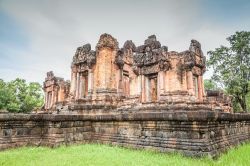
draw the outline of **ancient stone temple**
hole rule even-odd
[[[128,40],[124,43],[122,48],[120,48],[116,39],[108,34],[102,34],[94,50],[92,50],[90,43],[77,48],[71,66],[71,76],[70,89],[68,92],[68,84],[58,77],[54,77],[52,73],[48,73],[44,84],[45,98],[45,110],[55,110],[57,105],[64,102],[63,106],[67,106],[72,110],[84,110],[87,105],[92,107],[96,105],[109,106],[113,108],[120,108],[152,103],[203,103],[207,101],[203,83],[203,75],[205,71],[205,57],[202,52],[200,43],[192,39],[188,50],[181,52],[168,51],[168,47],[160,44],[155,35],[149,36],[144,42],[144,44],[136,47],[132,40]]]
[[[40,111],[29,114],[0,114],[0,150],[25,145],[42,145],[54,147],[63,144],[96,143],[105,143],[122,146],[138,148],[149,148],[164,152],[170,152],[177,151],[189,156],[202,156],[207,155],[216,156],[230,147],[237,145],[242,142],[250,140],[250,113],[241,114],[232,112],[231,103],[231,98],[218,91],[204,91],[203,76],[205,69],[205,58],[202,52],[200,43],[192,39],[188,50],[181,52],[168,51],[168,47],[161,45],[155,35],[149,36],[145,41],[143,45],[137,46],[130,40],[126,41],[120,48],[117,40],[109,34],[101,35],[96,47],[92,49],[90,43],[77,48],[71,64],[71,81],[65,81],[61,78],[54,76],[53,72],[48,72],[44,82],[45,102],[43,107]]]
[[[52,71],[48,72],[47,71],[47,76],[45,79],[45,81],[43,87],[45,95],[44,108],[45,110],[49,110],[52,109],[56,102],[58,104],[62,102],[66,102],[68,97],[70,84],[69,81],[64,81],[64,79],[59,77],[55,77]]]

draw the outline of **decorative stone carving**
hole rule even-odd
[[[172,68],[170,60],[167,60],[163,61],[165,60],[160,60],[159,63],[159,67],[161,71],[167,71],[171,69]]]
[[[189,51],[192,51],[190,52],[196,54],[193,56],[198,55],[198,57],[200,57],[199,59],[195,58],[195,65],[201,68],[203,73],[204,73],[206,69],[205,66],[206,58],[203,54],[202,50],[201,49],[201,45],[198,41],[193,39],[192,41],[191,39],[191,45],[190,43]]]
[[[46,80],[51,80],[54,76],[54,75],[53,71],[49,71],[48,73],[47,71],[47,76]]]
[[[191,42],[189,49],[191,51],[201,56],[203,56],[203,53],[201,49],[201,44],[196,40],[192,39]]]
[[[130,49],[134,52],[136,51],[136,47],[134,43],[133,44],[132,40],[128,40],[124,43],[123,47],[124,51],[126,51]]]
[[[146,74],[146,73],[150,74],[159,72],[161,70],[165,71],[170,69],[171,68],[171,64],[166,55],[167,55],[168,48],[165,46],[161,46],[160,42],[156,40],[156,36],[155,35],[151,35],[145,40],[144,45],[137,47],[136,51],[133,57],[134,63],[137,67],[142,68],[141,72],[143,72],[140,74]]]
[[[115,64],[117,64],[120,70],[121,69],[122,69],[124,65],[123,56],[123,52],[121,49],[117,51],[117,54],[115,58]]]
[[[132,68],[133,72],[137,75],[141,74],[139,72],[139,68],[135,65],[133,65]]]
[[[157,49],[161,47],[161,43],[158,41],[157,40],[155,35],[152,35],[148,37],[149,38],[144,41],[144,45],[146,45],[150,47],[152,49]]]
[[[184,69],[189,70],[191,70],[195,65],[195,55],[193,53],[189,51],[185,51],[184,54],[184,66],[183,64]]]
[[[80,64],[86,64],[90,69],[96,62],[96,52],[91,50],[91,46],[90,44],[86,44],[81,47],[78,47],[75,54],[73,58],[73,62],[72,63],[73,65]]]
[[[92,67],[96,62],[96,53],[93,51],[92,50],[87,58],[87,65],[89,68],[93,68]]]
[[[118,43],[116,39],[114,38],[109,34],[106,33],[101,35],[96,47],[97,50],[98,48],[98,50],[102,48],[107,47],[111,49],[118,49]]]

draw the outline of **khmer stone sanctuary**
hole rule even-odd
[[[188,50],[179,53],[173,51],[169,52],[167,46],[163,46],[157,40],[155,35],[150,36],[145,40],[143,45],[136,47],[132,40],[127,40],[124,44],[122,48],[119,48],[117,40],[108,34],[102,34],[100,38],[95,50],[91,50],[91,44],[86,44],[77,48],[71,66],[71,81],[65,81],[61,78],[54,76],[52,71],[48,72],[44,83],[45,101],[44,111],[56,111],[67,110],[76,113],[85,113],[91,110],[95,112],[100,108],[102,113],[104,108],[111,108],[110,113],[117,113],[121,110],[148,107],[159,107],[180,106],[193,109],[194,106],[206,109],[219,110],[225,112],[230,112],[231,110],[229,97],[216,95],[222,100],[215,101],[216,97],[212,100],[211,96],[206,96],[203,83],[203,75],[205,71],[205,57],[202,52],[200,43],[196,40],[192,40]]]
[[[231,105],[231,98],[218,91],[204,91],[203,75],[206,70],[205,59],[199,42],[192,39],[189,48],[182,52],[169,51],[167,46],[162,46],[154,34],[150,36],[138,47],[129,39],[120,48],[117,40],[109,34],[102,34],[94,50],[89,43],[77,48],[71,63],[71,80],[68,81],[54,75],[52,71],[48,72],[43,87],[45,98],[44,106],[38,111],[30,114],[0,114],[0,149],[29,145],[40,146],[40,145],[54,147],[64,144],[65,145],[84,143],[103,143],[134,148],[148,148],[163,152],[179,152],[189,156],[202,156],[206,155],[214,157],[231,147],[237,145],[250,139],[250,113],[233,113]]]

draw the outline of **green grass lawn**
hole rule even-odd
[[[206,158],[199,159],[184,157],[179,154],[171,154],[161,153],[145,150],[135,150],[118,147],[112,147],[107,145],[91,144],[86,144],[84,145],[76,145],[67,147],[63,146],[53,149],[45,147],[25,147],[14,149],[4,151],[0,152],[0,165],[10,166],[14,165],[18,165],[43,166],[56,165],[61,166],[66,165],[70,165],[74,166],[81,165],[87,166],[88,165],[93,165],[108,166],[113,165],[117,166],[121,165],[130,166],[135,165],[133,166],[148,165],[152,166],[163,165],[172,165],[170,166],[178,165],[182,166],[189,165],[193,166],[198,165],[198,166],[207,165],[223,165],[228,166],[233,165],[238,166],[243,165],[245,166],[250,165],[250,144],[246,144],[239,147],[231,150],[226,154],[222,155],[219,159],[215,160],[210,159]]]

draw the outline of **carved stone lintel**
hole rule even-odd
[[[141,69],[142,73],[140,74],[146,73],[150,74],[151,73],[155,73],[160,71],[166,71],[170,69],[171,69],[171,64],[169,59],[168,61],[167,51],[168,53],[168,48],[165,46],[161,46],[160,42],[156,40],[156,36],[154,35],[150,36],[149,36],[147,40],[145,40],[144,45],[137,47],[136,51],[133,57],[134,63],[134,65]]]
[[[90,44],[86,44],[81,47],[78,47],[75,54],[73,58],[72,66],[80,64],[82,64],[87,65],[90,69],[96,62],[96,52],[91,50],[91,46]]]

